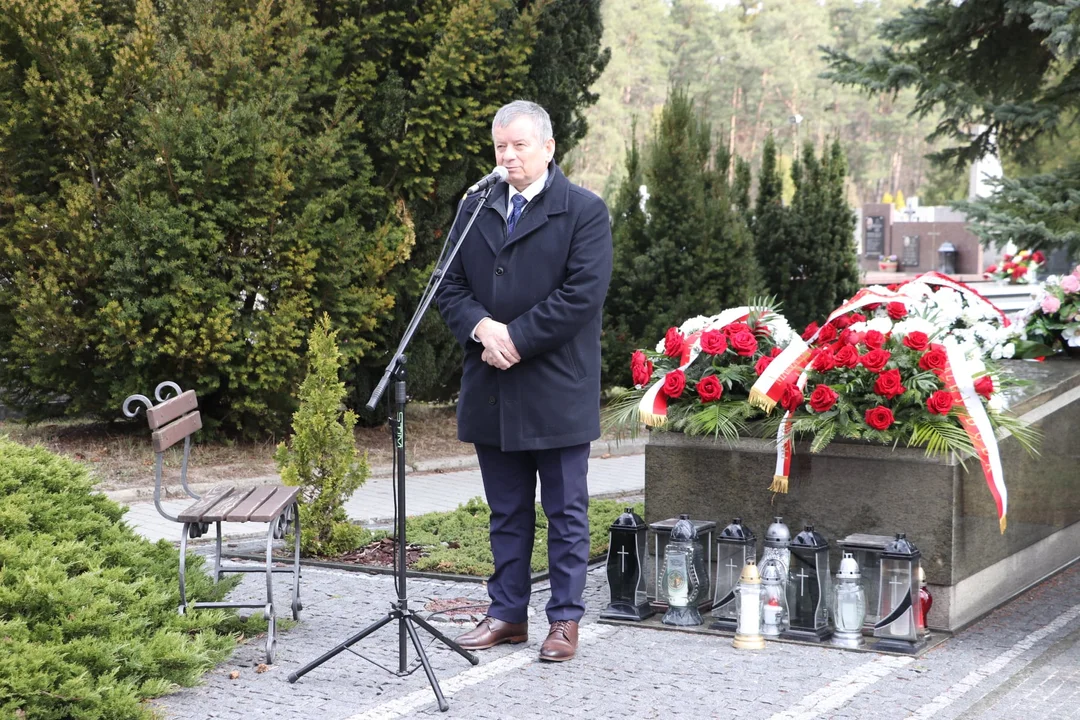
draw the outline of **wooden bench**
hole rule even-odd
[[[300,521],[298,503],[299,488],[280,485],[266,485],[248,489],[238,489],[231,483],[217,484],[201,497],[188,486],[187,475],[192,435],[202,427],[196,394],[191,389],[185,392],[174,382],[163,382],[155,390],[156,403],[142,395],[132,395],[124,400],[123,413],[131,419],[137,415],[140,404],[145,406],[147,419],[152,435],[152,448],[156,458],[154,502],[159,513],[167,519],[182,524],[179,561],[180,614],[190,608],[262,608],[269,623],[266,646],[266,662],[272,664],[276,646],[276,609],[273,596],[273,573],[293,573],[293,588],[291,606],[293,619],[297,621],[302,605],[300,598]],[[266,603],[188,601],[185,588],[187,542],[208,533],[210,523],[216,527],[216,542],[213,560],[213,579],[216,584],[224,572],[261,572],[266,574]],[[266,543],[265,566],[222,565],[222,541],[221,526],[222,522],[268,523]],[[161,500],[164,452],[180,442],[184,442],[180,476],[182,489],[195,501],[173,517],[162,507]],[[284,538],[291,524],[294,539],[293,558],[289,567],[274,567],[272,553],[274,540]],[[165,398],[170,390],[174,396]]]

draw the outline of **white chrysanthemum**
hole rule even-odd
[[[665,338],[662,338],[658,343],[655,349],[655,352],[660,353],[664,353],[665,349]]]
[[[996,360],[1001,360],[1003,351],[1003,346],[998,345],[994,347],[990,354],[991,359]]]
[[[1001,356],[1007,359],[1014,357],[1015,353],[1015,345],[1012,343],[1007,343],[1002,347]]]
[[[922,332],[929,336],[933,336],[938,330],[938,326],[929,320],[925,318],[917,316],[909,316],[894,325],[892,330],[894,334],[898,334],[904,336],[917,331]]]
[[[782,315],[777,314],[773,316],[772,321],[768,323],[772,334],[773,341],[780,347],[784,347],[791,342],[794,334],[786,318]]]
[[[876,330],[884,334],[891,332],[893,328],[893,321],[888,316],[884,317],[873,317],[865,323],[866,330]]]
[[[848,327],[848,329],[855,333],[865,332],[868,328],[868,323],[863,321],[851,323]]]
[[[869,292],[878,294],[879,295],[890,295],[891,291],[884,286],[880,285],[872,285],[867,288]]]
[[[1008,407],[1008,403],[1003,393],[998,392],[991,394],[986,406],[994,413],[1003,413]]]
[[[919,281],[913,281],[905,284],[899,290],[900,293],[916,299],[927,298],[934,296],[934,290],[928,285]]]

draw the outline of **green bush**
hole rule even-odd
[[[24,717],[45,720],[70,718],[112,720],[152,716],[143,699],[166,693],[173,685],[193,685],[202,674],[228,655],[236,640],[229,634],[240,630],[235,614],[214,610],[178,615],[178,552],[164,540],[154,545],[138,537],[122,520],[125,509],[101,495],[92,494],[89,474],[82,466],[38,448],[27,448],[0,437],[0,717]],[[191,555],[188,561],[188,589],[202,599],[220,600],[236,582],[224,582],[216,586],[200,569],[201,559]]]
[[[368,471],[366,456],[361,456],[356,448],[353,432],[357,418],[351,410],[343,410],[342,402],[346,394],[345,385],[339,380],[342,358],[336,343],[337,333],[332,331],[329,317],[324,315],[310,334],[308,341],[308,374],[299,390],[299,407],[293,417],[293,434],[288,443],[281,442],[274,456],[284,484],[301,488],[301,550],[307,555],[336,555],[356,548],[364,538],[364,529],[349,522],[343,505],[365,481]]]
[[[480,498],[475,498],[451,512],[433,512],[406,520],[406,533],[408,542],[424,546],[427,554],[416,562],[413,569],[480,576],[490,575],[494,571],[493,558],[488,537],[490,509]],[[589,506],[590,540],[590,556],[594,557],[607,551],[610,526],[626,507],[625,503],[613,500],[591,500]],[[532,572],[546,571],[548,567],[547,549],[548,523],[541,506],[537,503],[534,547],[531,562]],[[639,515],[643,514],[643,505],[639,502],[633,507]]]

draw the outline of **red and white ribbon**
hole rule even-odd
[[[984,305],[995,312],[1001,319],[1004,326],[1008,327],[1011,323],[1006,314],[991,301],[969,286],[946,275],[933,271],[922,274],[904,283],[918,281],[928,285],[935,285],[949,288],[963,294],[970,304]]]
[[[661,392],[664,384],[663,376],[647,390],[638,404],[639,416],[648,427],[658,427],[666,424],[668,397]],[[684,341],[678,369],[684,371],[701,353],[700,338],[703,331],[698,331],[688,336]],[[722,311],[709,325],[709,329],[720,329],[731,323],[746,321],[752,309],[746,306]]]
[[[1004,533],[1007,522],[1007,493],[996,435],[981,400],[974,387],[974,381],[967,367],[966,360],[962,352],[956,345],[946,345],[947,365],[940,375],[955,403],[962,405],[966,412],[956,416],[972,443],[981,464],[988,487],[996,505],[1000,531]]]

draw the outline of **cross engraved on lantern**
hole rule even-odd
[[[709,628],[733,632],[737,630],[738,615],[736,593],[744,568],[756,559],[756,538],[753,532],[742,524],[742,519],[737,517],[720,532],[716,540],[716,579],[712,615],[714,621]],[[727,568],[728,572],[724,573],[722,568]]]
[[[828,542],[811,525],[807,525],[791,542],[789,577],[787,592],[789,624],[781,636],[822,643],[833,633],[829,626],[828,600],[832,594],[831,576],[829,568]]]
[[[611,525],[607,563],[607,578],[609,586],[610,600],[608,607],[600,613],[600,617],[608,619],[641,620],[653,614],[648,602],[646,584],[647,527],[642,519],[634,513],[631,508],[626,508],[625,512]],[[620,558],[618,563],[612,562],[616,555]]]

